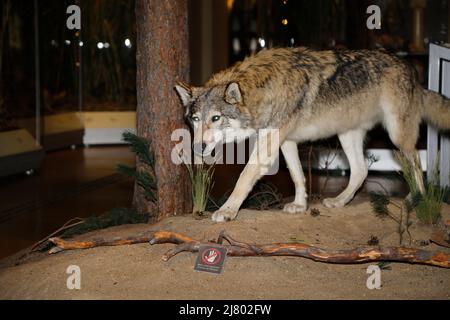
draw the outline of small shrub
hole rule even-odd
[[[411,210],[414,209],[419,220],[424,223],[429,224],[437,224],[441,218],[441,213],[442,205],[448,193],[448,187],[441,188],[439,184],[439,177],[437,168],[439,163],[435,163],[431,180],[425,182],[425,194],[420,193],[411,164],[407,160],[401,153],[397,152],[396,157],[399,162],[402,169],[402,175],[408,185],[410,192],[410,199],[406,199],[406,204]]]
[[[109,227],[127,224],[132,224],[147,223],[149,219],[148,215],[143,215],[138,213],[134,210],[129,208],[115,208],[110,210],[99,216],[92,216],[84,219],[84,223],[80,224],[69,229],[64,232],[60,237],[66,238],[96,230],[104,229]]]
[[[410,219],[410,214],[413,209],[412,204],[407,204],[407,199],[403,204],[395,202],[389,199],[387,195],[379,193],[374,192],[370,192],[369,196],[372,208],[376,215],[381,218],[385,218],[387,217],[393,220],[397,225],[397,230],[399,237],[399,244],[401,245],[403,242],[403,236],[405,232],[407,233],[409,238],[409,242],[411,243],[412,239],[409,229],[411,224]],[[394,211],[389,206],[390,205],[396,209]]]
[[[441,218],[441,213],[442,205],[446,196],[447,192],[447,188],[442,188],[438,186],[431,183],[426,183],[426,193],[418,203],[415,208],[418,219],[427,224],[435,224],[439,222]]]

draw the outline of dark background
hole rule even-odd
[[[194,84],[201,84],[213,73],[262,48],[261,39],[266,47],[277,46],[308,46],[316,48],[383,48],[402,54],[416,66],[422,81],[426,82],[427,52],[411,48],[413,29],[413,1],[401,0],[378,0],[374,1],[356,0],[191,0],[189,4],[190,26],[191,79]],[[75,32],[63,27],[67,18],[66,9],[74,1],[60,0],[38,0],[39,30],[39,49],[41,68],[41,98],[43,115],[79,110],[79,95],[82,95],[82,110],[134,110],[136,105],[135,84],[135,33],[134,0],[83,0],[75,1],[82,9],[82,32]],[[1,0],[2,21],[0,54],[1,60],[1,78],[0,131],[12,126],[15,118],[31,117],[35,116],[34,35],[34,2],[29,0]],[[448,40],[448,21],[449,17],[448,0],[428,0],[424,9],[423,40],[424,49],[431,42],[439,42]],[[366,8],[371,4],[378,4],[382,10],[382,30],[368,30],[366,26]],[[98,42],[110,44],[108,48],[98,49]],[[82,69],[82,82],[78,79],[80,64]],[[130,39],[131,47],[124,46],[125,39]],[[288,24],[281,23],[286,19]]]

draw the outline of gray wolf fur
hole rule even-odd
[[[373,51],[367,50],[317,51],[305,48],[277,48],[262,51],[227,69],[216,74],[201,88],[179,83],[175,88],[186,110],[186,115],[194,129],[194,146],[201,146],[200,150],[207,154],[220,142],[215,133],[227,130],[233,132],[235,140],[243,140],[260,128],[279,128],[279,145],[269,144],[272,151],[281,150],[295,185],[295,200],[284,207],[284,211],[291,213],[300,213],[307,210],[307,196],[305,188],[305,180],[297,150],[298,143],[326,138],[337,135],[349,162],[351,172],[348,186],[338,197],[325,199],[323,203],[327,207],[342,207],[348,203],[363,183],[368,172],[363,150],[365,133],[378,124],[382,124],[395,145],[407,158],[414,167],[417,181],[422,182],[422,172],[416,148],[420,124],[423,119],[441,129],[450,129],[450,102],[440,95],[423,89],[418,82],[414,69],[401,59],[384,51]],[[249,161],[240,176],[233,192],[221,208],[214,213],[212,219],[218,222],[235,219],[241,205],[256,182],[268,169],[254,161]],[[250,160],[256,156],[255,149],[250,156]],[[423,192],[424,188],[422,183],[419,188]]]

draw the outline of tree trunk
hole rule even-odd
[[[189,177],[186,168],[182,165],[175,165],[171,160],[171,151],[175,144],[171,139],[171,135],[174,130],[185,127],[182,107],[174,89],[175,82],[179,80],[188,81],[189,73],[188,32],[187,15],[187,0],[136,0],[137,47],[137,134],[150,140],[151,147],[155,155],[155,172],[158,186],[157,199],[157,204],[150,203],[145,199],[142,189],[135,184],[134,205],[139,212],[151,212],[157,210],[157,221],[168,216],[189,213],[191,209],[191,198]],[[143,165],[137,161],[137,169]]]

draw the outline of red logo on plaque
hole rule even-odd
[[[209,248],[203,252],[202,257],[202,262],[208,265],[215,265],[221,262],[221,255],[220,251],[214,248]]]

